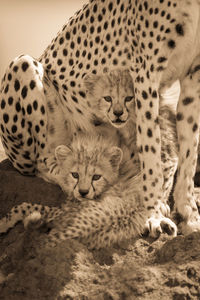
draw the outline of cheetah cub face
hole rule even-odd
[[[70,146],[61,145],[56,148],[55,153],[60,171],[60,181],[59,183],[63,190],[67,193],[69,198],[74,198],[79,200],[90,199],[96,199],[111,186],[115,183],[118,177],[118,171],[122,156],[122,152],[120,148],[112,146],[102,137],[81,137],[75,139]]]
[[[128,70],[118,69],[102,75],[87,75],[84,81],[87,91],[88,100],[93,109],[95,113],[95,116],[101,120],[106,121],[108,120],[113,126],[117,128],[122,127],[127,123],[131,116],[134,117],[134,92],[132,78]]]

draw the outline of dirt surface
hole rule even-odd
[[[45,243],[48,232],[44,231],[24,231],[23,224],[18,224],[6,234],[0,236],[0,281],[0,299],[9,300],[38,300],[95,299],[99,300],[124,299],[160,299],[186,300],[193,299],[200,299],[200,233],[194,233],[186,237],[180,236],[173,239],[163,234],[159,239],[153,241],[148,239],[139,238],[112,248],[95,251],[90,251],[84,246],[76,241],[69,241],[63,242],[53,247]],[[46,205],[59,206],[65,201],[65,197],[60,188],[47,183],[41,179],[33,177],[24,177],[14,170],[7,160],[0,163],[0,218],[15,205],[25,201],[33,203],[42,203]]]

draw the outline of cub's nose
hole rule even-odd
[[[85,197],[89,192],[89,190],[83,189],[79,189],[79,192],[82,197]]]
[[[120,117],[123,113],[123,110],[121,109],[117,109],[119,110],[114,110],[113,112],[116,117]]]

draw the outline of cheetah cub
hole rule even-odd
[[[44,236],[44,241],[49,245],[56,244],[69,239],[77,239],[84,244],[90,249],[98,249],[111,246],[115,243],[119,244],[124,241],[129,241],[133,238],[138,237],[143,231],[147,212],[144,208],[141,197],[140,179],[139,165],[134,169],[129,161],[120,164],[120,167],[117,180],[114,180],[114,184],[109,186],[111,187],[102,193],[98,200],[82,201],[78,203],[70,202],[66,203],[59,211],[55,208],[55,215],[52,208],[49,214],[37,211],[25,218],[24,225],[30,229],[37,228],[41,224],[51,222],[51,230],[48,234]],[[104,169],[104,177],[107,178],[107,175],[116,177],[116,166],[118,170],[119,158],[118,152],[117,157],[112,158],[111,164],[112,166],[114,161],[114,167]],[[93,143],[93,158],[98,161],[96,147]],[[105,150],[107,153],[107,146]]]
[[[123,156],[120,148],[115,146],[107,139],[100,136],[88,136],[80,134],[74,138],[70,146],[60,145],[55,150],[55,156],[54,165],[52,162],[52,168],[54,168],[58,178],[59,184],[66,194],[67,200],[76,199],[80,201],[93,199],[97,200],[108,190],[113,186],[117,180],[119,175],[119,166]],[[50,219],[59,215],[59,209],[44,206],[36,204],[32,205],[29,203],[24,203],[13,208],[9,214],[0,221],[0,233],[6,232],[10,228],[14,226],[17,222],[24,219],[34,212],[39,212],[46,218]]]
[[[74,138],[72,143],[68,146],[61,145],[56,148],[55,153],[59,177],[59,184],[63,190],[67,195],[69,199],[75,198],[79,200],[82,199],[97,199],[115,183],[118,177],[119,166],[123,156],[122,151],[119,147],[113,145],[112,141],[102,137],[101,135],[96,136],[80,134]]]
[[[90,248],[100,248],[109,246],[116,242],[129,239],[139,235],[143,230],[146,213],[141,203],[140,176],[138,167],[133,168],[129,161],[122,162],[122,153],[121,149],[115,146],[105,137],[78,136],[70,147],[60,146],[57,148],[55,156],[58,161],[57,167],[63,182],[63,189],[69,189],[68,194],[80,201],[68,201],[61,209],[39,205],[32,205],[27,203],[14,207],[10,213],[0,221],[0,233],[5,232],[16,224],[17,221],[23,221],[25,227],[30,229],[39,227],[44,223],[48,225],[51,221],[51,231],[44,236],[45,240],[48,244],[61,242],[60,241],[74,238],[85,244]]]
[[[96,75],[92,74],[88,75],[84,78],[84,82],[87,92],[87,98],[90,103],[92,103],[94,123],[101,123],[103,122],[108,123],[118,129],[124,127],[130,119],[135,118],[134,101],[134,93],[133,82],[128,69],[116,69],[102,75]]]

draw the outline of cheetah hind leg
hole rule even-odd
[[[177,128],[179,143],[179,160],[177,181],[174,192],[175,204],[175,210],[181,217],[183,221],[179,225],[180,231],[184,234],[188,234],[194,231],[200,231],[200,217],[196,203],[195,198],[193,177],[194,177],[196,168],[199,137],[200,111],[200,105],[199,101],[200,95],[200,87],[199,83],[200,79],[200,56],[198,56],[194,62],[190,72],[181,83],[181,96],[178,104],[177,117]]]
[[[46,146],[46,130],[47,126],[46,99],[44,85],[44,70],[42,64],[31,57],[27,55],[23,55],[13,60],[7,70],[3,79],[1,89],[1,97],[0,124],[1,122],[0,131],[3,145],[6,153],[15,168],[21,173],[25,175],[34,175],[36,172],[36,162],[39,156],[44,150]]]

